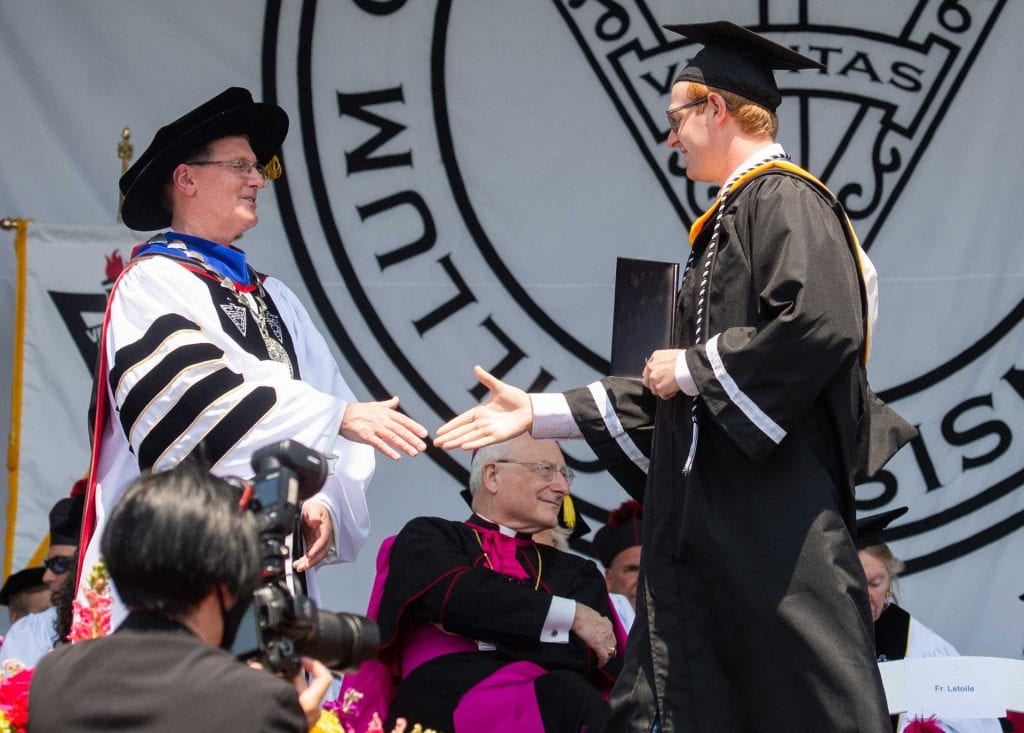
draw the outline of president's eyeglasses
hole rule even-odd
[[[264,165],[259,163],[253,162],[243,159],[232,159],[230,160],[211,160],[189,161],[187,165],[199,166],[216,165],[227,166],[243,177],[247,177],[254,168],[263,179],[264,183],[269,182],[270,178]]]

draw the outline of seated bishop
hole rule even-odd
[[[385,541],[378,557],[378,572],[368,613],[380,624],[381,648],[377,661],[364,665],[357,675],[346,677],[346,687],[364,693],[362,712],[386,714],[388,731],[397,719],[450,733],[493,731],[600,731],[609,711],[607,701],[626,638],[610,607],[603,579],[594,562],[532,541],[532,534],[554,526],[573,477],[556,443],[522,437],[484,448],[474,456],[470,481],[473,515],[464,522],[423,516],[410,521],[398,535]]]

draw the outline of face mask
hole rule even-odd
[[[231,650],[242,621],[251,604],[251,596],[240,599],[228,610],[225,609],[222,595],[218,592],[218,598],[223,626],[223,633],[220,648],[227,650]]]

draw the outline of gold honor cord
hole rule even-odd
[[[133,146],[130,141],[131,136],[131,132],[130,128],[124,127],[121,133],[121,140],[117,146],[117,154],[121,161],[121,175],[124,175],[130,166],[133,155]],[[117,219],[118,223],[122,223],[121,210],[121,206],[123,205],[124,195],[119,192],[118,214]]]

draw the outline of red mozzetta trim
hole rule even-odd
[[[96,518],[96,487],[100,448],[107,417],[107,386],[104,376],[107,371],[106,342],[110,318],[110,313],[114,292],[123,278],[137,261],[130,261],[120,273],[111,288],[104,315],[100,338],[98,342],[99,354],[96,381],[96,408],[93,427],[91,457],[80,541],[80,550],[76,572],[76,588],[80,583],[88,544],[95,532]]]

